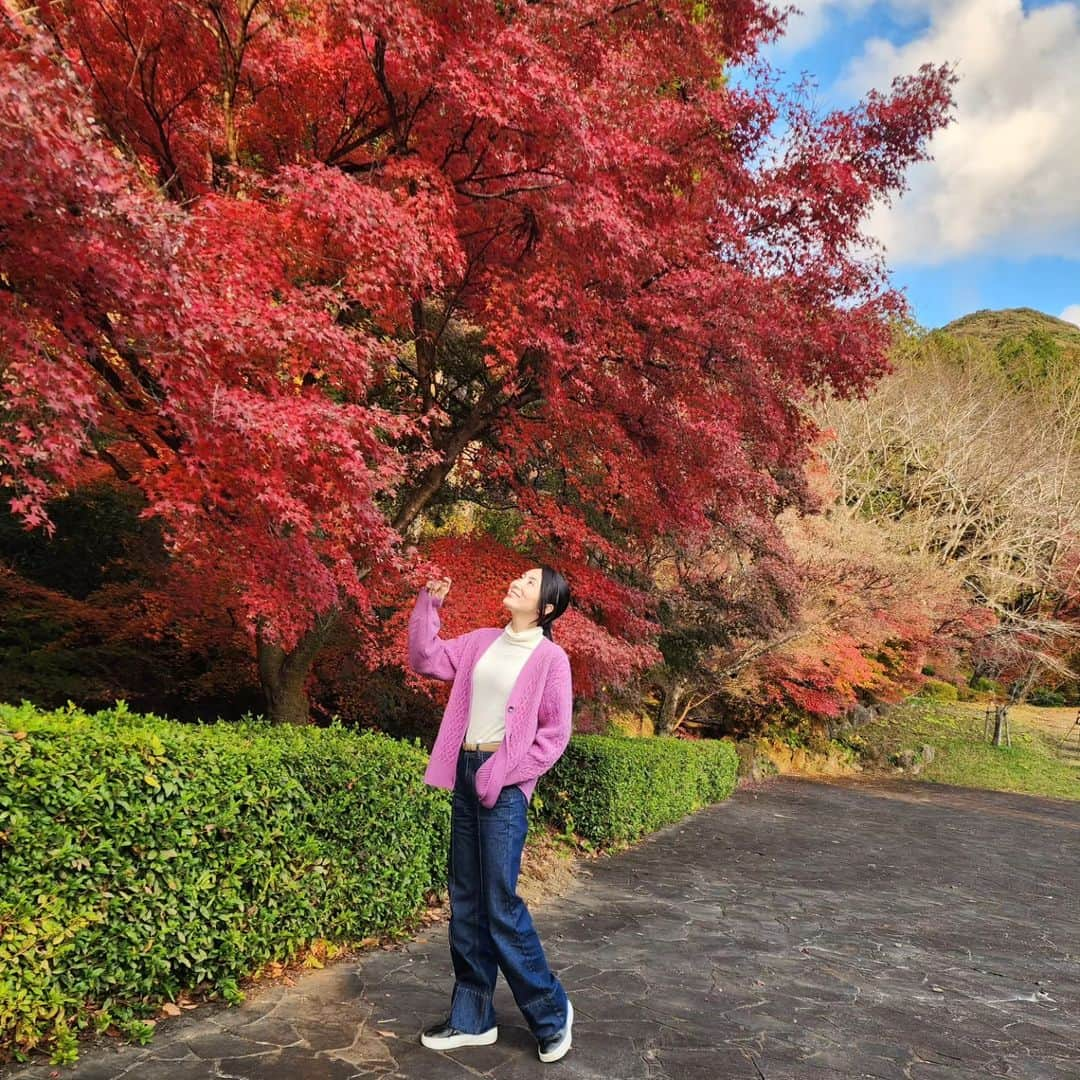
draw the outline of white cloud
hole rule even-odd
[[[777,44],[777,50],[780,56],[787,56],[808,48],[823,38],[830,25],[840,18],[860,14],[873,6],[877,0],[791,0],[799,10],[788,17],[783,36]]]
[[[787,18],[784,35],[777,44],[777,52],[781,55],[796,53],[817,43],[836,23],[861,16],[873,8],[889,8],[894,22],[901,25],[925,18],[926,10],[938,0],[786,0],[783,4],[776,0],[776,6],[784,6],[790,2],[797,10]]]
[[[1064,320],[1080,326],[1080,303],[1067,306],[1059,317]]]
[[[894,76],[915,71],[922,62],[957,61],[956,121],[932,140],[933,161],[916,167],[910,172],[911,190],[892,207],[877,210],[869,228],[885,243],[891,263],[936,263],[972,254],[1075,256],[1080,249],[1080,156],[1075,149],[1076,103],[1080,98],[1080,4],[1067,0],[1026,12],[1021,0],[893,0],[892,6],[908,15],[920,9],[930,20],[923,34],[900,47],[879,38],[865,42],[862,55],[851,63],[841,86],[846,93],[860,96],[872,86],[885,89]]]
[[[826,32],[830,24],[837,15],[857,13],[871,6],[874,0],[792,0],[800,10],[789,17],[783,38],[778,42],[778,51],[782,54],[795,53],[816,43]]]

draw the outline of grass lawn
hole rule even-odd
[[[1066,748],[1061,748],[1062,737],[1070,730],[1077,713],[1075,709],[1016,707],[1010,711],[1011,747],[994,748],[983,736],[985,705],[931,701],[912,698],[884,717],[860,728],[845,740],[862,752],[873,746],[885,756],[906,749],[918,750],[924,743],[935,747],[935,759],[921,769],[920,779],[963,786],[1074,799],[1080,799],[1080,742],[1073,731]]]

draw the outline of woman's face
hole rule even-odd
[[[512,612],[526,616],[533,621],[537,621],[542,574],[541,568],[533,568],[526,571],[511,583],[503,600],[503,604]],[[553,606],[548,604],[549,611]]]

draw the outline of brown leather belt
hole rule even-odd
[[[488,742],[476,743],[462,742],[462,748],[467,751],[496,751],[501,745],[501,741],[497,742]]]

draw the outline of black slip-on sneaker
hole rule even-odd
[[[549,1039],[543,1040],[538,1043],[538,1051],[540,1060],[546,1062],[556,1061],[563,1057],[571,1047],[571,1031],[573,1019],[573,1008],[568,998],[568,1012],[565,1026],[558,1034]]]
[[[447,1019],[424,1030],[420,1040],[423,1045],[434,1050],[447,1050],[465,1046],[478,1045],[487,1045],[496,1042],[498,1034],[497,1025],[482,1033],[466,1033],[452,1027]]]

